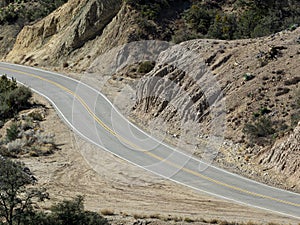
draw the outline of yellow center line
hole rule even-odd
[[[266,199],[285,204],[297,207],[300,207],[300,204],[295,203],[276,198],[253,192],[231,185],[214,179],[204,175],[200,173],[179,165],[161,157],[153,153],[147,151],[123,137],[118,134],[109,127],[99,118],[97,116],[90,108],[84,100],[78,95],[66,87],[54,81],[44,78],[40,76],[25,72],[13,69],[5,68],[0,66],[0,68],[21,74],[36,78],[52,84],[57,87],[65,91],[75,97],[82,105],[96,122],[111,134],[129,145],[137,150],[138,150],[151,157],[164,162],[169,165],[175,168],[185,171],[185,172],[221,186],[249,195]]]

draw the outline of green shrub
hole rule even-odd
[[[292,115],[291,113],[291,126],[293,127],[297,126],[297,125],[300,120],[300,88],[298,88],[295,92],[294,99],[295,97],[294,106],[295,111]]]
[[[55,205],[51,208],[52,214],[50,217],[54,223],[56,225],[61,224],[76,225],[80,224],[91,225],[104,225],[109,224],[107,220],[98,214],[94,212],[86,211],[84,209],[84,199],[82,196],[78,196],[75,199],[71,200],[65,200],[59,204]]]
[[[183,17],[189,28],[196,31],[198,33],[205,35],[207,34],[212,22],[214,19],[216,14],[216,10],[214,10],[208,9],[204,7],[199,3],[192,5],[190,9],[186,10],[186,11],[183,15]]]
[[[6,129],[7,134],[6,135],[7,140],[10,142],[15,140],[16,139],[17,139],[19,132],[19,128],[17,123],[15,122],[11,124],[10,127]]]
[[[27,115],[30,117],[34,120],[38,121],[42,121],[43,119],[43,117],[41,113],[36,111],[34,111],[29,114]]]
[[[300,111],[297,112],[292,114],[291,117],[291,126],[293,127],[297,126],[297,125],[300,120]]]
[[[296,109],[300,109],[300,89],[299,87],[296,91],[295,96]]]
[[[236,16],[232,14],[230,14],[218,13],[215,17],[213,24],[210,27],[208,32],[208,36],[213,38],[222,39],[233,39],[237,28]]]
[[[16,139],[8,143],[7,147],[8,151],[15,155],[16,154],[17,154],[21,153],[23,145],[24,145],[23,141],[20,139]]]
[[[267,137],[273,134],[275,134],[275,129],[274,129],[272,121],[268,118],[264,117],[261,117],[253,124],[248,123],[244,125],[243,132],[253,138]]]
[[[141,63],[138,69],[138,72],[144,74],[149,73],[155,66],[155,62],[149,61],[145,61]]]
[[[253,74],[249,73],[245,73],[243,76],[243,77],[245,81],[249,81],[255,78],[255,76]]]
[[[194,39],[200,38],[202,36],[196,35],[198,34],[194,32],[187,29],[180,29],[176,31],[175,31],[173,35],[172,36],[172,42],[176,44],[178,44],[182,42]]]
[[[0,79],[0,120],[5,120],[12,117],[16,114],[21,110],[28,107],[30,105],[29,100],[32,96],[32,93],[29,88],[28,88],[24,86],[17,86],[17,83],[15,79],[9,80],[6,75],[2,75]]]
[[[159,16],[166,7],[169,7],[169,0],[154,0],[150,1],[142,0],[135,0],[137,1],[131,0],[125,0],[126,3],[130,5],[138,11],[140,12],[142,17],[151,20],[157,20]]]
[[[0,145],[0,156],[5,157],[15,157],[15,154],[14,153],[9,151],[8,149],[3,146]]]

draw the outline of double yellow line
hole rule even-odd
[[[42,80],[55,86],[61,89],[75,97],[82,105],[96,122],[106,130],[112,135],[118,138],[129,145],[138,150],[149,156],[165,163],[175,168],[183,171],[190,174],[213,183],[248,195],[266,199],[280,203],[297,207],[300,207],[300,204],[295,203],[288,201],[283,200],[257,193],[246,190],[211,178],[200,173],[176,164],[153,153],[146,151],[137,145],[131,142],[118,134],[109,127],[99,118],[96,115],[89,107],[85,101],[78,95],[69,89],[62,85],[58,83],[40,76],[25,72],[9,68],[5,68],[0,66],[0,68],[16,73],[23,74],[37,79]]]

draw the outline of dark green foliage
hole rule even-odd
[[[249,81],[255,78],[255,76],[254,75],[250,73],[247,73],[243,75],[243,77],[245,81]]]
[[[17,139],[19,131],[18,124],[16,123],[12,123],[10,127],[6,130],[7,132],[6,137],[9,142],[13,141],[13,140]]]
[[[233,39],[237,28],[236,15],[218,13],[215,17],[215,18],[212,25],[209,27],[208,36],[213,38],[220,39]]]
[[[17,88],[17,83],[15,79],[9,80],[11,79],[8,79],[6,75],[2,75],[4,76],[1,76],[0,81],[0,93],[10,92],[11,91]]]
[[[154,0],[150,1],[144,0],[125,0],[125,2],[133,7],[140,12],[141,12],[142,17],[151,20],[156,20],[164,9],[169,6],[168,0]]]
[[[0,120],[5,120],[5,119],[13,117],[16,113],[25,108],[29,106],[29,99],[31,98],[32,94],[32,93],[29,88],[22,86],[18,87],[15,79],[11,80],[8,79],[7,76],[3,75],[0,79]]]
[[[138,72],[144,74],[148,73],[154,68],[155,64],[155,62],[147,61],[143,62],[142,62],[139,67],[138,70]]]
[[[216,10],[214,10],[206,9],[199,4],[194,4],[196,5],[192,5],[192,7],[186,11],[183,15],[184,20],[188,23],[188,26],[193,30],[197,31],[197,33],[206,34],[207,34],[210,27],[213,22],[214,19],[216,14]]]
[[[39,190],[34,188],[25,188],[28,184],[32,183],[32,179],[27,173],[23,172],[21,164],[14,162],[8,159],[0,158],[0,221],[2,221],[6,224],[12,225],[17,224],[30,224],[29,219],[34,212],[33,207],[34,205],[33,200],[38,201],[42,201],[47,195],[43,190]]]
[[[21,0],[7,0],[3,2],[5,3],[1,5],[0,6],[0,24],[4,24],[6,23],[11,24],[17,22],[20,24],[23,24],[34,21],[40,18],[44,17],[60,6],[66,2],[68,1],[66,0]]]
[[[81,196],[77,196],[76,198],[70,201],[69,200],[65,200],[62,202],[52,207],[51,211],[53,212],[50,216],[49,214],[50,220],[53,220],[52,225],[66,225],[64,224],[73,225],[101,225],[108,224],[107,220],[96,213],[84,210],[84,198]]]
[[[295,111],[291,116],[291,123],[292,127],[295,127],[297,125],[300,120],[300,88],[299,88],[297,89],[296,89],[294,97],[294,102],[293,107]]]
[[[34,111],[29,114],[27,115],[34,120],[38,121],[42,121],[43,119],[43,117],[41,113]]]
[[[295,99],[296,109],[300,109],[300,88],[298,88],[295,93]]]
[[[107,225],[109,224],[107,220],[97,213],[89,211],[84,211],[84,200],[82,196],[79,196],[72,200],[66,200],[51,207],[51,213],[38,212],[34,212],[31,216],[29,221],[27,221],[27,225]]]
[[[176,44],[186,41],[199,38],[202,36],[188,29],[180,29],[175,31],[173,36],[172,37],[172,42]]]
[[[268,109],[269,108],[264,107],[260,109],[260,115],[265,115],[270,113],[272,111]]]
[[[296,111],[298,112],[292,114],[291,117],[291,126],[293,127],[297,126],[298,122],[299,124],[300,118],[300,110]]]
[[[183,19],[190,29],[195,32],[209,38],[227,39],[252,38],[268,35],[292,27],[290,26],[296,27],[296,24],[300,24],[300,2],[296,1],[266,0],[268,1],[250,0],[241,0],[235,1],[236,8],[240,10],[231,13],[222,11],[222,6],[224,6],[224,2],[220,1],[211,1],[192,1],[193,3],[191,7],[183,13]]]
[[[268,118],[264,117],[260,117],[254,124],[246,124],[243,130],[244,133],[248,135],[252,138],[268,137],[269,136],[273,134],[275,134],[275,129],[274,129],[272,121]]]
[[[257,112],[253,113],[254,118],[259,118],[257,117],[263,116],[270,113],[272,111],[268,109],[269,108],[263,107]]]

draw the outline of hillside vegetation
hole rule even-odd
[[[190,39],[201,38],[231,39],[250,38],[260,37],[271,34],[282,30],[288,28],[292,29],[300,23],[300,1],[294,1],[266,0],[268,1],[254,0],[218,1],[208,0],[179,1],[167,0],[140,1],[126,0],[124,1],[140,13],[141,17],[139,22],[141,29],[148,30],[149,33],[153,31],[160,31],[161,39],[169,41],[171,34],[172,40],[176,43]],[[159,26],[163,29],[154,29]]]
[[[0,0],[0,25],[7,24],[12,24],[16,23],[22,26],[27,23],[32,22],[38,19],[40,19],[46,16],[68,0]]]

